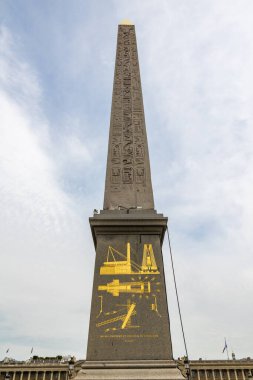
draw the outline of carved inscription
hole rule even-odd
[[[122,36],[122,32],[120,32],[118,38],[118,46],[116,56],[116,60],[114,82],[113,95],[112,104],[111,127],[111,145],[110,149],[111,167],[111,178],[110,183],[111,191],[120,191],[121,177],[121,168],[122,140],[122,75],[122,57],[123,53]]]
[[[111,182],[114,184],[119,184],[120,182],[120,175],[121,169],[118,167],[113,167],[111,171]]]
[[[123,170],[123,183],[133,183],[134,176],[133,172],[133,168],[131,167],[124,167]]]
[[[140,168],[136,168],[136,183],[141,184],[143,184],[145,180],[145,171],[144,167],[138,167]]]
[[[122,162],[123,166],[122,179],[123,184],[132,184],[134,181],[134,171],[132,166],[134,162],[134,144],[132,120],[132,105],[131,82],[131,60],[130,51],[131,47],[130,40],[130,28],[124,28],[123,33],[123,44],[124,48],[123,61],[123,137],[123,158]]]
[[[111,120],[111,144],[110,148],[111,182],[111,191],[118,191],[127,184],[140,184],[145,185],[145,132],[143,108],[141,86],[135,33],[133,27],[123,26],[119,30],[113,93],[113,102]]]
[[[135,170],[135,178],[136,184],[145,184],[145,149],[144,122],[144,116],[142,96],[140,77],[136,40],[134,31],[131,35],[131,45],[132,67],[132,89],[133,95],[132,113],[134,133],[134,138]]]

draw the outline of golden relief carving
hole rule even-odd
[[[98,297],[98,311],[96,317],[96,327],[106,333],[104,337],[108,336],[115,337],[111,333],[121,330],[126,330],[134,328],[139,329],[143,324],[138,317],[138,311],[146,309],[147,313],[151,313],[160,318],[162,317],[159,310],[158,301],[161,283],[156,275],[160,274],[157,266],[152,244],[147,243],[143,244],[143,251],[140,263],[135,262],[132,258],[131,246],[129,241],[126,246],[126,254],[122,253],[111,246],[108,247],[106,259],[100,267],[100,275],[111,275],[116,276],[111,281],[97,285]],[[127,334],[118,334],[118,337],[126,341],[142,338],[137,333],[134,337]],[[108,297],[118,297],[123,302],[117,303],[113,302]],[[122,280],[115,275],[122,276],[130,276],[126,279]],[[142,337],[147,337],[145,333]]]
[[[151,289],[150,282],[136,281],[138,282],[123,282],[121,283],[119,279],[114,279],[114,280],[106,285],[102,285],[98,286],[98,291],[106,291],[106,292],[118,297],[120,293],[133,293],[137,294],[150,293]]]
[[[136,309],[136,303],[128,299],[126,305],[117,305],[121,308],[118,310],[113,310],[110,314],[114,314],[113,318],[106,319],[100,322],[96,323],[96,327],[98,328],[113,324],[113,327],[106,328],[104,331],[106,332],[120,330],[126,330],[132,328],[137,328],[141,327],[137,325],[133,325],[132,321],[132,317],[136,315],[137,314]],[[122,313],[123,309],[125,312]]]
[[[106,260],[100,268],[100,275],[112,275],[119,274],[117,275],[132,274],[158,274],[160,273],[157,266],[153,249],[152,244],[144,244],[143,249],[142,265],[140,265],[131,259],[131,247],[129,241],[127,244],[127,251],[126,256],[111,246],[108,247],[107,256]],[[117,256],[122,259],[124,260],[116,260]]]
[[[155,295],[153,295],[154,299],[154,301],[151,305],[151,310],[155,312],[160,317],[162,317],[158,310],[157,296]]]

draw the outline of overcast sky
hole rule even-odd
[[[0,32],[0,321],[0,360],[9,347],[9,357],[27,359],[33,346],[33,354],[48,356],[70,353],[78,358],[85,358],[88,330],[94,260],[95,254],[88,221],[95,208],[102,209],[116,41],[118,23],[124,18],[130,18],[136,28],[156,210],[169,217],[169,225],[187,344],[190,358],[226,359],[222,351],[226,336],[230,354],[233,349],[237,358],[253,356],[253,132],[253,0],[146,0],[110,1],[25,0],[5,1],[0,2],[1,27]],[[167,243],[164,243],[164,255],[174,354],[175,358],[185,355],[175,298]]]

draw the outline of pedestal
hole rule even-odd
[[[169,360],[173,359],[165,283],[162,252],[162,243],[167,224],[167,218],[153,210],[122,210],[114,212],[104,211],[90,219],[91,226],[96,252],[95,268],[87,354],[86,358],[88,362],[150,361]]]
[[[75,380],[139,380],[185,380],[185,379],[174,360],[159,360],[151,361],[153,360],[136,361],[132,360],[130,361],[92,361],[87,361],[83,364],[81,369],[76,376]]]

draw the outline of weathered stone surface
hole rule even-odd
[[[119,214],[117,219],[113,218],[114,224],[108,225],[108,220],[99,215],[89,220],[91,224],[95,238],[96,250],[96,255],[90,325],[87,356],[87,360],[103,360],[172,359],[172,353],[170,331],[161,248],[161,241],[167,219],[155,214],[147,219],[147,225],[136,212],[130,219],[128,214]]]
[[[78,372],[77,377],[76,375],[75,380],[98,380],[102,379],[111,380],[135,380],[139,379],[158,380],[184,380],[184,378],[179,370],[176,365],[175,361],[135,361],[113,362],[87,362],[82,366],[82,370]]]
[[[104,205],[104,209],[114,210],[120,207],[129,209],[130,208],[142,207],[144,209],[153,209],[154,205],[150,171],[148,148],[145,123],[139,65],[135,32],[135,25],[119,25],[113,90],[111,116],[109,141],[105,190]]]

